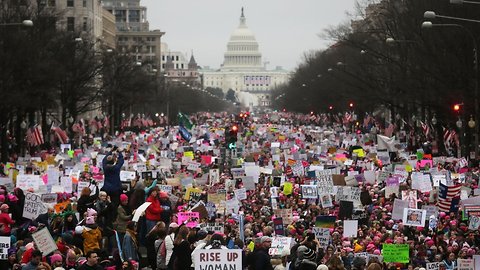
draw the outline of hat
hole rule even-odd
[[[27,244],[26,244],[25,248],[26,250],[33,249],[34,248],[34,244],[35,243],[31,242]]]
[[[92,216],[97,215],[97,211],[91,208],[88,208],[87,211],[87,217],[91,217]]]
[[[13,195],[14,194],[9,194],[8,197],[9,201],[12,202],[17,202],[18,200],[17,196]]]
[[[167,192],[161,191],[159,195],[160,198],[163,198],[168,199],[169,197]]]
[[[197,239],[200,240],[204,239],[208,234],[208,232],[204,230],[199,230],[196,235],[197,235]]]
[[[2,193],[2,195],[0,195],[0,202],[4,202],[5,201],[5,197]]]
[[[122,201],[128,201],[128,196],[125,194],[121,194],[120,197],[120,201],[124,202]]]
[[[50,258],[51,263],[52,265],[59,261],[63,261],[63,259],[61,255],[59,254],[53,254]]]
[[[1,211],[8,211],[9,207],[7,203],[6,205],[5,203],[1,205],[0,208]]]
[[[328,266],[327,266],[324,264],[320,264],[317,268],[317,270],[328,270]]]
[[[260,240],[260,243],[265,243],[263,242],[270,241],[271,242],[272,241],[270,237],[266,236],[262,236]]]
[[[86,219],[86,224],[89,225],[95,224],[95,218],[92,216],[88,216]]]
[[[312,251],[314,250],[308,248],[305,252],[304,250],[304,259],[307,259],[311,261],[315,261],[316,256],[315,251]]]
[[[366,264],[366,262],[365,258],[358,256],[354,258],[352,263],[354,267],[358,268],[359,269],[363,269],[362,266],[363,268]]]
[[[178,228],[179,226],[177,223],[173,222],[169,224],[169,228]]]

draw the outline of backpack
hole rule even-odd
[[[166,261],[166,242],[164,239],[157,249],[157,268],[161,269],[165,269],[167,268]]]

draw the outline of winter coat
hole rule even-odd
[[[118,158],[116,164],[107,164],[107,157],[113,154],[112,152],[109,152],[102,161],[102,165],[104,173],[104,185],[102,189],[106,191],[109,194],[123,191],[122,190],[122,184],[120,178],[120,172],[122,167],[124,163],[124,159],[121,153],[118,154]]]
[[[138,261],[138,248],[135,243],[132,237],[129,232],[127,232],[124,237],[123,242],[122,252],[123,252],[124,259]]]
[[[102,234],[100,230],[96,225],[95,228],[93,228],[85,227],[84,231],[83,231],[82,235],[84,239],[83,244],[84,254],[88,253],[88,251],[98,249],[100,249],[100,242],[102,238]]]
[[[161,219],[161,214],[162,210],[160,202],[155,196],[155,198],[150,196],[149,196],[146,201],[147,202],[151,202],[151,203],[146,210],[145,216],[146,218],[146,220],[156,221],[160,221]]]
[[[131,213],[130,209],[128,209],[128,206],[125,206],[119,205],[117,209],[117,217],[114,225],[117,232],[121,233],[125,233],[126,231],[127,222],[131,220],[133,216]]]

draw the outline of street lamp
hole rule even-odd
[[[385,42],[390,45],[397,43],[417,43],[416,41],[412,40],[398,40],[391,37],[387,37],[389,38],[386,38]]]
[[[429,29],[435,27],[458,27],[463,29],[472,40],[473,52],[474,76],[473,80],[474,84],[474,108],[475,118],[479,119],[480,114],[479,101],[479,86],[478,79],[479,81],[478,68],[478,56],[477,54],[478,50],[478,46],[477,42],[476,37],[470,30],[462,25],[458,24],[434,24],[430,21],[426,21],[422,23],[422,29]],[[475,136],[474,140],[475,146],[474,145],[475,153],[475,158],[479,153],[479,126],[475,124],[475,130],[474,132]],[[466,19],[461,18],[441,16],[436,14],[432,11],[428,11],[424,13],[424,17],[429,16],[446,18],[454,20],[464,20]],[[467,20],[468,21],[480,22],[480,21],[471,20]]]
[[[23,20],[22,22],[18,23],[4,23],[0,24],[0,26],[11,26],[20,25],[28,27],[32,27],[33,25],[33,21],[29,20]]]
[[[434,19],[438,17],[439,18],[450,19],[460,21],[471,22],[480,23],[480,20],[476,20],[463,18],[448,16],[436,14],[434,11],[425,11],[424,16],[425,19]]]

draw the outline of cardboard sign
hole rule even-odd
[[[195,270],[216,269],[242,269],[242,249],[229,249],[225,250],[221,249],[199,249],[194,252],[194,260]]]
[[[25,174],[21,174],[17,175],[16,183],[16,187],[17,187],[25,191],[29,189],[38,190],[40,183],[43,182],[39,175]]]
[[[426,266],[426,270],[438,270],[439,268],[439,262],[434,262],[432,263],[427,263]]]
[[[152,203],[150,202],[145,202],[137,208],[134,215],[132,219],[132,221],[138,222],[138,221],[140,217],[150,205]]]
[[[156,185],[159,187],[160,191],[163,191],[169,194],[172,194],[173,187],[169,185]]]
[[[41,196],[41,199],[43,203],[51,203],[55,204],[57,201],[57,194],[55,193],[50,193],[46,194],[42,194]]]
[[[42,214],[47,213],[48,209],[47,208],[42,202],[41,196],[40,196],[36,194],[27,192],[25,195],[25,201],[23,211],[23,217],[32,220],[36,219],[40,214]]]
[[[426,216],[426,210],[415,209],[409,208],[405,208],[404,211],[403,219],[403,224],[409,226],[423,227],[425,226]]]
[[[220,223],[216,222],[218,223],[203,223],[199,225],[201,227],[199,228],[208,232],[221,233],[223,234],[224,232],[224,223]]]
[[[234,190],[235,197],[240,201],[243,200],[247,199],[247,195],[246,190],[245,188],[241,188],[241,189]]]
[[[40,251],[41,251],[43,256],[45,256],[53,252],[58,249],[56,244],[47,228],[44,228],[32,234],[33,240],[34,240],[36,245]]]
[[[474,270],[475,268],[475,264],[474,259],[457,259],[457,263],[458,265],[457,269],[460,270]]]
[[[10,248],[11,239],[10,237],[2,236],[0,238],[0,260],[7,260],[8,258],[8,251]]]
[[[407,244],[383,244],[382,247],[382,254],[384,258],[384,262],[390,263],[389,262],[407,263],[410,261],[409,258],[409,245]]]
[[[127,181],[134,180],[136,176],[136,173],[133,171],[120,171],[120,180],[123,181]]]

